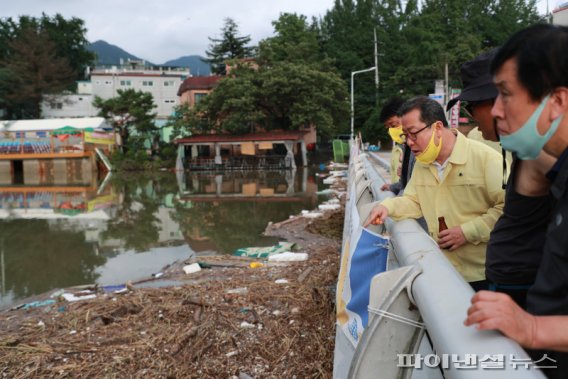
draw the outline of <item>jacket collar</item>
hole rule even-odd
[[[450,155],[449,160],[450,163],[453,164],[464,165],[467,161],[468,151],[470,147],[468,138],[456,130],[457,136],[456,142]]]
[[[551,192],[557,199],[562,197],[565,193],[567,189],[568,179],[568,149],[566,149],[562,155],[561,155],[551,171],[556,170],[557,171],[551,186]]]

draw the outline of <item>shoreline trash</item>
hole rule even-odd
[[[48,300],[39,301],[35,301],[28,303],[21,304],[15,307],[11,308],[11,310],[26,309],[36,308],[40,307],[54,304],[56,301],[52,299],[48,299]]]
[[[103,286],[101,287],[104,292],[107,293],[114,293],[118,294],[123,293],[128,291],[126,285],[111,285],[107,286]]]
[[[317,207],[321,210],[335,210],[340,208],[342,206],[339,204],[321,204]]]
[[[237,288],[225,291],[225,293],[230,294],[244,294],[248,293],[248,288],[244,287],[240,287],[238,288]]]
[[[183,267],[183,271],[187,274],[195,273],[201,271],[201,268],[199,264],[197,263],[192,263],[194,264],[187,265]]]
[[[304,261],[308,259],[308,254],[306,253],[301,253],[285,252],[277,255],[269,256],[268,261],[279,262]]]
[[[94,294],[89,291],[82,291],[75,294],[71,293],[64,293],[61,295],[66,301],[71,302],[83,300],[87,300],[96,298],[96,294]]]
[[[277,244],[272,246],[264,247],[256,247],[240,248],[236,250],[233,254],[235,256],[242,256],[252,258],[264,258],[287,251],[293,250],[295,243],[289,242],[280,242]]]

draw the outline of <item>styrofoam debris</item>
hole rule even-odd
[[[83,300],[87,300],[96,298],[96,294],[88,294],[82,295],[79,292],[80,296],[76,296],[75,294],[69,293],[64,293],[61,295],[66,301],[71,302]]]
[[[228,294],[245,294],[248,292],[248,288],[244,287],[239,287],[241,288],[232,289],[225,291]]]
[[[272,255],[268,257],[268,261],[279,262],[301,261],[304,261],[308,259],[308,254],[306,253],[302,253],[284,252],[284,253]]]
[[[249,329],[256,328],[254,324],[251,324],[245,321],[243,321],[240,325],[241,328]]]
[[[325,178],[323,181],[324,184],[331,184],[335,183],[336,180],[335,177],[331,176],[333,177]]]
[[[335,210],[340,208],[341,207],[340,204],[321,204],[317,207],[321,210]]]
[[[321,213],[316,212],[312,212],[312,213],[303,214],[303,217],[308,218],[317,218],[323,216],[323,214]]]
[[[197,263],[192,263],[194,264],[187,265],[183,267],[183,271],[187,274],[195,273],[201,271],[201,268],[199,264]]]
[[[278,284],[287,284],[288,282],[288,280],[286,279],[279,279],[275,280],[275,283]]]

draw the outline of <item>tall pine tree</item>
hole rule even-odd
[[[219,75],[226,75],[226,62],[230,60],[251,57],[255,48],[247,46],[251,40],[250,36],[239,36],[238,26],[234,20],[230,18],[226,18],[222,30],[222,34],[221,38],[213,38],[209,37],[210,43],[209,50],[205,51],[208,58],[206,61],[211,64],[213,72]]]

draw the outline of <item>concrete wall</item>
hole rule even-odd
[[[42,116],[45,118],[56,118],[79,117],[92,117],[97,116],[99,110],[92,105],[95,96],[87,94],[88,95],[64,95],[51,98],[43,101],[41,105],[42,111]]]
[[[128,89],[132,89],[151,93],[157,107],[153,111],[157,113],[157,117],[167,117],[173,114],[174,107],[178,105],[178,100],[177,91],[186,76],[179,75],[175,76],[171,75],[162,75],[164,76],[142,74],[138,75],[131,73],[125,75],[106,73],[93,73],[91,78],[93,93],[104,99],[111,98],[117,96],[118,89],[124,90]]]

